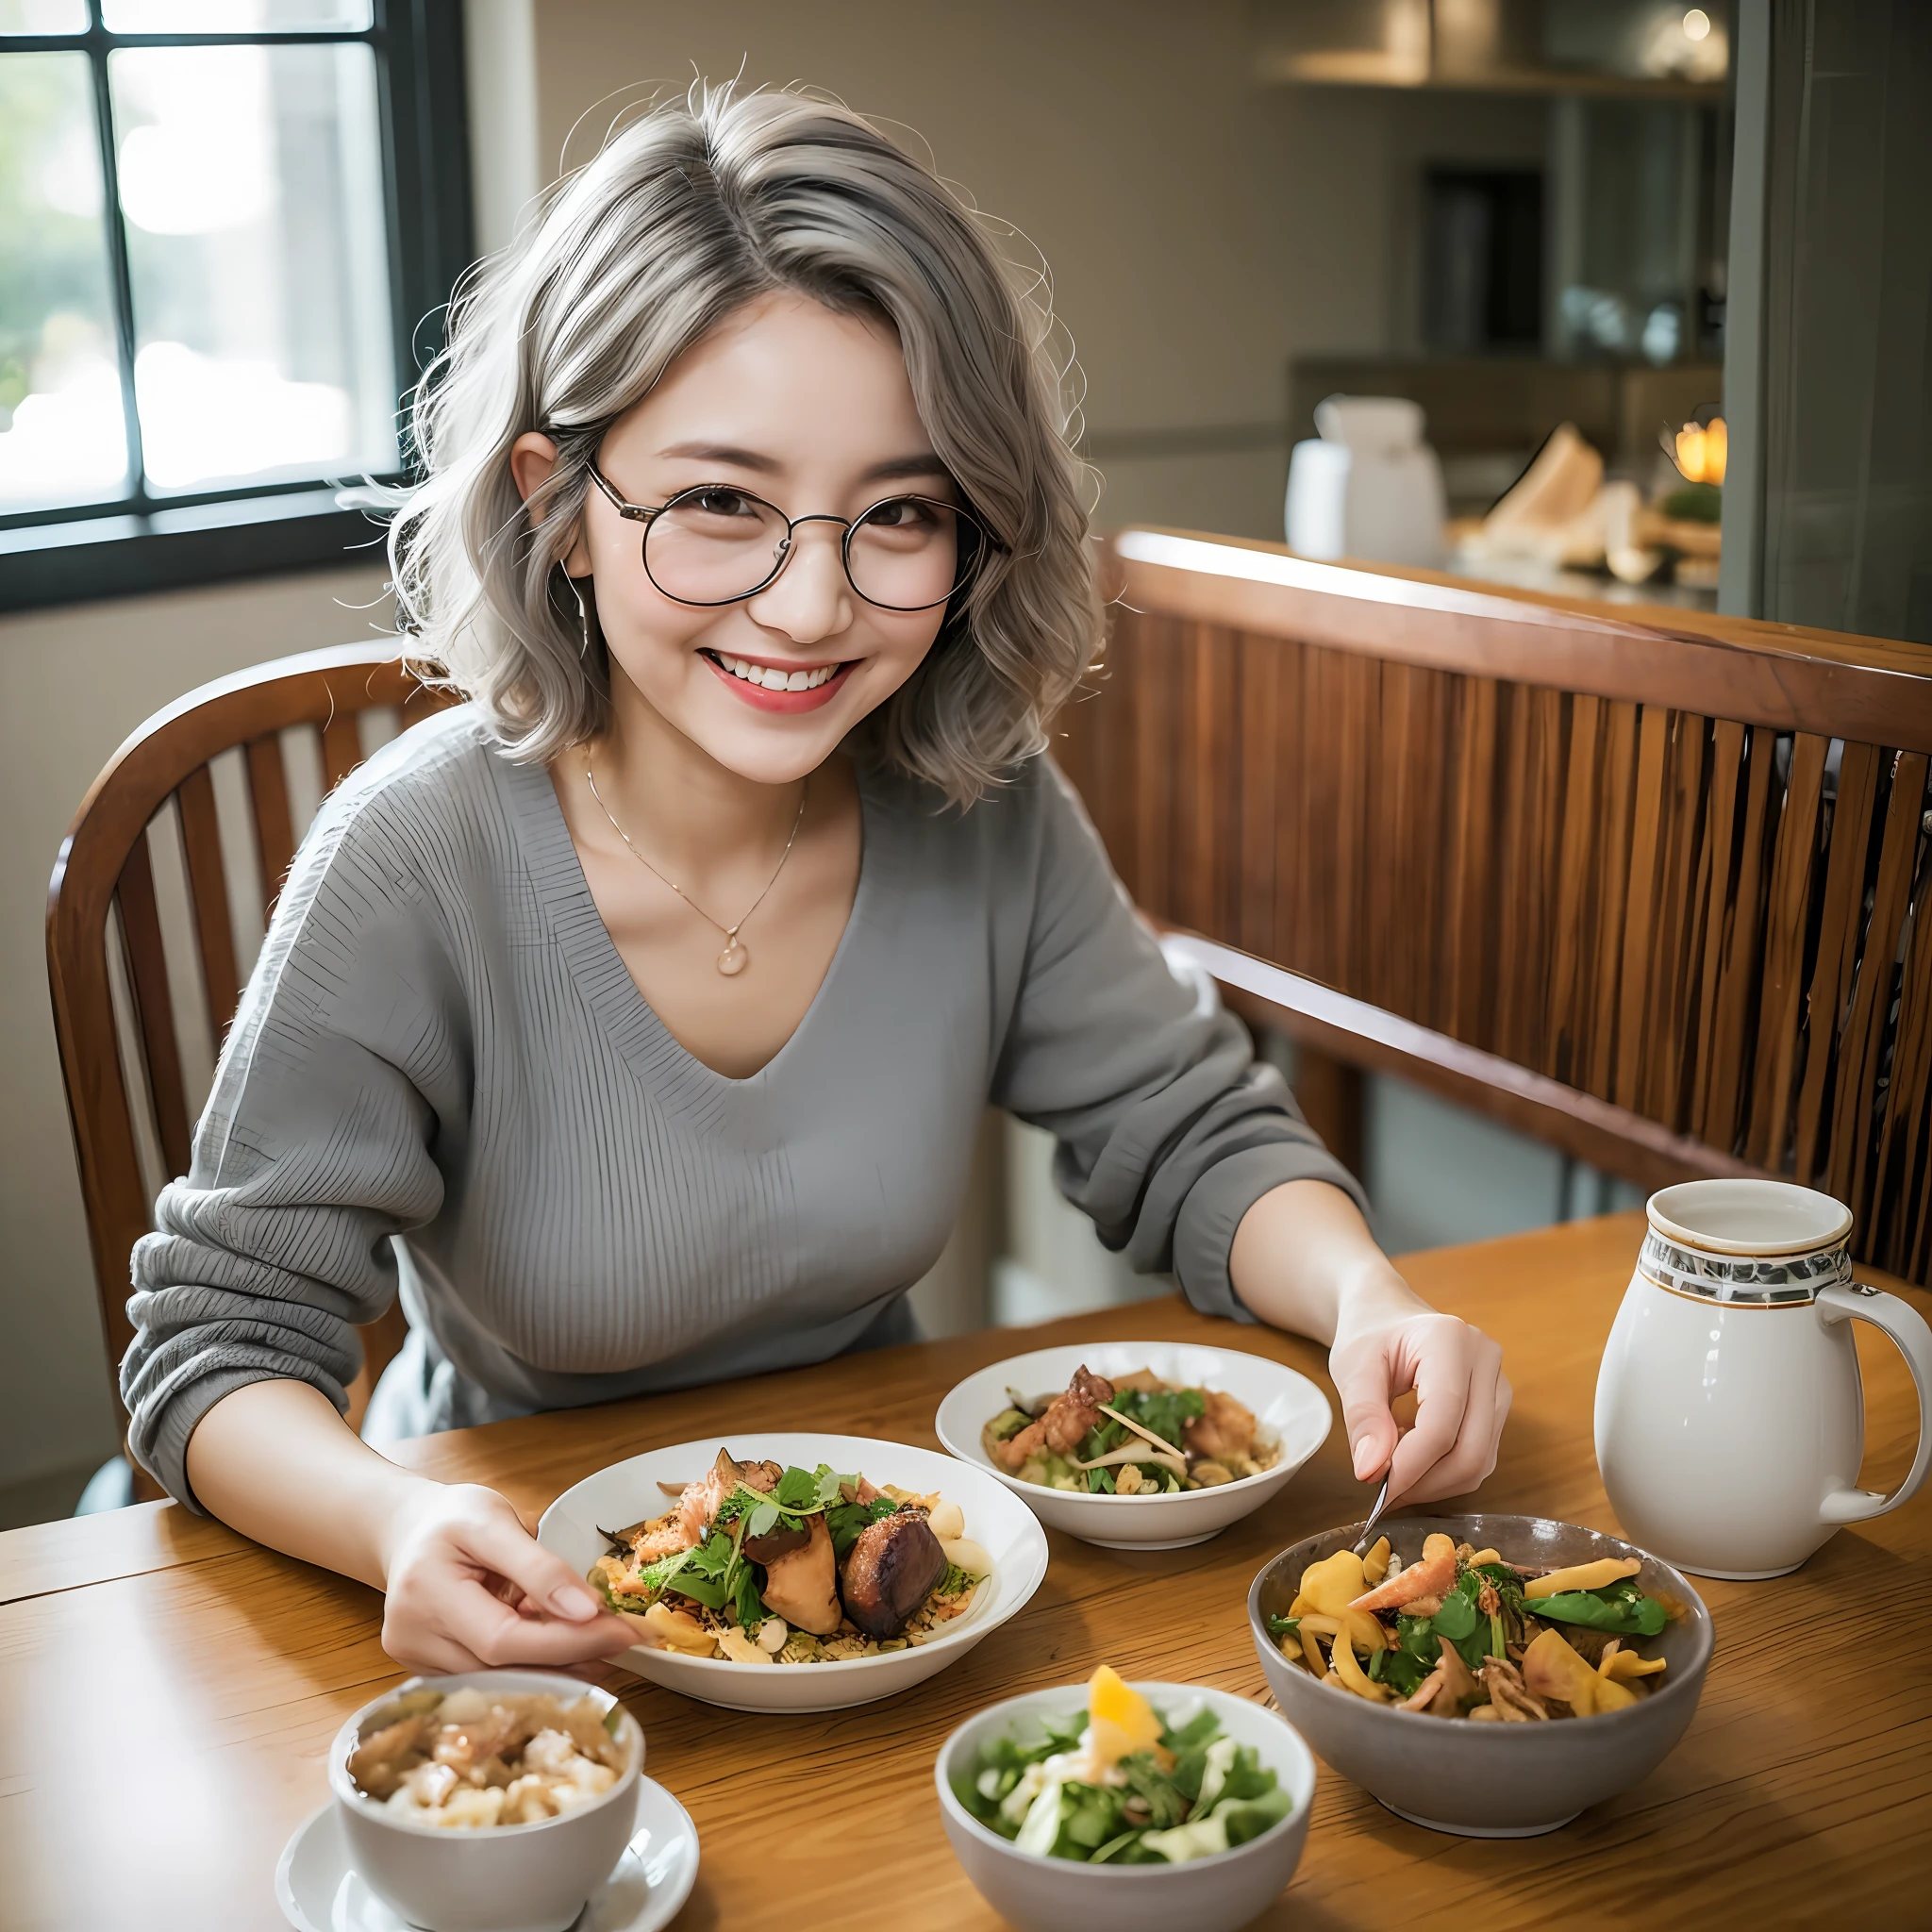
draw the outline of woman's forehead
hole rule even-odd
[[[625,454],[675,461],[717,462],[774,478],[812,471],[929,482],[943,477],[917,408],[897,338],[875,319],[827,308],[801,295],[770,296],[733,316],[675,361],[652,391],[611,432]]]

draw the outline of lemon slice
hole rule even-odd
[[[1125,1756],[1153,1749],[1160,1738],[1161,1723],[1145,1698],[1129,1687],[1110,1666],[1101,1665],[1090,1680],[1088,1752],[1096,1768],[1109,1767]]]

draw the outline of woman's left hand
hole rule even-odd
[[[1472,1491],[1491,1473],[1512,1396],[1499,1344],[1459,1318],[1429,1309],[1390,1268],[1386,1284],[1364,1285],[1341,1297],[1328,1365],[1341,1400],[1355,1475],[1365,1482],[1390,1473],[1390,1504],[1424,1502]],[[1405,1433],[1392,1414],[1392,1400],[1412,1390],[1419,1400],[1415,1424]]]

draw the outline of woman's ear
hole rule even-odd
[[[513,479],[525,503],[552,476],[559,456],[554,441],[539,432],[527,432],[516,439],[509,457]],[[573,535],[571,546],[561,560],[567,575],[580,576],[591,574],[592,564],[580,520]]]

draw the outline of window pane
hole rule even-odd
[[[170,34],[365,30],[372,23],[370,0],[104,0],[104,23],[109,31],[129,34]],[[35,4],[35,0],[11,0],[11,4]]]
[[[158,491],[207,488],[236,481],[388,471],[396,467],[395,397],[374,55],[367,44],[130,49],[110,56],[122,207],[126,219],[138,339],[136,383],[149,485]]]
[[[86,0],[0,0],[0,35],[20,34],[44,35],[79,33],[86,30],[88,24]]]
[[[117,498],[125,489],[126,452],[104,219],[102,182],[89,69],[84,56],[74,53],[0,54],[0,511]]]

